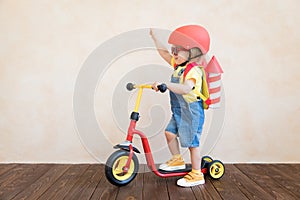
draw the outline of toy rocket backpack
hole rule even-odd
[[[221,103],[221,75],[223,71],[214,55],[208,64],[207,64],[205,68],[201,67],[200,68],[202,71],[203,76],[202,77],[202,91],[195,91],[198,96],[198,99],[202,99],[203,103],[203,107],[204,109],[213,108],[219,108]],[[196,63],[190,63],[186,68],[183,74],[183,78],[184,80],[186,76],[190,70],[194,67],[200,66]]]

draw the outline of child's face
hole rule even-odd
[[[181,47],[177,46],[173,46],[171,50],[176,64],[179,65],[187,61],[188,59],[189,54],[188,50],[185,49]]]

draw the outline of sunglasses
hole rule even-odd
[[[171,53],[176,56],[177,56],[179,51],[188,51],[188,50],[180,46],[172,46],[171,49]]]

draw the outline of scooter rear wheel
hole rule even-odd
[[[225,173],[225,168],[224,164],[220,161],[219,160],[215,160],[211,162],[208,169],[208,173],[211,178],[215,180],[217,180],[221,178]]]
[[[117,186],[123,186],[128,184],[136,177],[139,167],[139,163],[137,158],[135,154],[134,153],[127,173],[123,173],[125,172],[123,170],[126,164],[129,157],[129,151],[119,150],[115,152],[108,158],[108,159],[106,163],[105,170],[105,175],[109,182]]]

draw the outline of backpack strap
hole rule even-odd
[[[183,75],[183,81],[185,81],[185,78],[188,73],[193,67],[197,66],[199,65],[195,62],[188,64],[185,69]]]
[[[194,91],[198,97],[196,98],[201,99],[202,99],[205,105],[204,106],[205,109],[207,109],[211,103],[211,101],[209,97],[210,95],[209,96],[208,84],[206,78],[206,73],[202,66],[200,68],[202,72],[202,93],[199,91]],[[195,62],[193,62],[186,66],[185,70],[183,74],[183,81],[185,81],[185,78],[188,73],[193,67],[197,66],[199,65]]]
[[[203,74],[202,81],[202,94],[200,91],[196,91],[197,96],[198,94],[198,100],[200,97],[203,101],[203,105],[204,109],[208,109],[210,104],[212,103],[210,99],[210,97],[208,85],[206,77],[206,73],[204,69],[201,66],[200,68]]]
[[[206,78],[206,73],[202,67],[200,67],[201,70],[203,75],[202,80],[202,94],[200,91],[196,91],[197,95],[199,95],[199,99],[200,97],[205,103],[208,99],[209,101],[209,95],[208,84]]]

